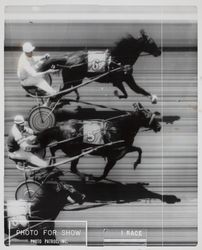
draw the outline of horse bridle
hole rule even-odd
[[[154,114],[152,114],[152,115],[149,122],[149,126],[150,126],[154,119],[156,115]]]
[[[135,107],[133,108],[137,108],[139,110],[143,110],[148,113],[149,113],[146,109],[142,108],[138,105],[136,103],[132,105]],[[149,127],[151,125],[153,121],[156,116],[156,115],[154,112],[151,117],[149,123]]]

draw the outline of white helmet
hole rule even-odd
[[[23,116],[21,115],[16,115],[14,118],[14,123],[17,124],[24,124],[25,121]]]
[[[24,52],[27,53],[33,52],[32,51],[36,48],[29,42],[25,42],[27,43],[24,43],[22,47]]]

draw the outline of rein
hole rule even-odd
[[[144,53],[139,55],[140,57],[144,56],[148,56],[152,55],[148,53]]]
[[[68,69],[79,67],[86,64],[87,63],[79,63],[81,64],[71,65],[73,66],[69,66],[57,64],[55,65],[61,68],[61,69],[65,69],[63,68]]]
[[[109,121],[121,118],[126,117],[132,115],[128,112],[125,114],[121,115],[110,118],[105,120],[105,121]]]
[[[61,141],[52,143],[46,146],[49,148],[56,146],[60,144],[67,143],[65,142],[70,142],[77,139],[83,137],[79,135],[80,136],[78,136],[71,138],[66,139]]]

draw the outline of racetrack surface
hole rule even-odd
[[[129,95],[127,100],[119,100],[113,95],[114,87],[110,84],[92,83],[79,90],[81,96],[81,100],[100,105],[104,105],[123,110],[132,110],[133,102],[140,102],[149,109],[160,112],[162,116],[162,131],[156,134],[151,131],[140,131],[134,141],[134,145],[141,147],[143,151],[142,162],[134,172],[133,164],[138,154],[130,153],[117,163],[108,176],[109,179],[124,183],[124,185],[117,184],[109,181],[105,181],[99,184],[90,183],[83,186],[75,175],[67,172],[62,180],[72,183],[87,195],[87,201],[82,205],[68,205],[59,215],[57,220],[87,220],[89,229],[88,234],[88,241],[89,245],[103,244],[103,230],[109,228],[116,230],[124,228],[139,228],[147,231],[147,245],[195,245],[197,241],[197,56],[196,52],[163,52],[161,57],[155,58],[151,56],[140,57],[134,67],[134,77],[139,85],[158,96],[158,104],[152,105],[146,97],[139,96],[126,87]],[[25,96],[25,92],[20,86],[16,74],[16,68],[19,52],[7,51],[5,55],[5,140],[15,114],[22,114],[27,116],[28,112],[35,104],[35,100]],[[5,200],[13,199],[17,185],[23,181],[23,175],[16,168],[13,162],[7,158],[5,150]],[[104,168],[104,159],[91,156],[86,156],[80,160],[79,169],[83,172],[96,175],[100,174]],[[79,103],[83,111],[82,115],[87,117],[97,111],[103,114],[112,114],[110,109],[103,109]],[[55,88],[58,88],[62,76],[54,75],[53,80]],[[70,106],[66,105],[65,110],[76,110],[78,104],[74,103]],[[159,194],[168,195],[170,199],[163,202],[159,199]],[[66,53],[51,51],[52,56]],[[60,168],[69,170],[69,164]],[[176,196],[179,200],[172,200],[172,196]],[[75,99],[74,93],[68,96]]]

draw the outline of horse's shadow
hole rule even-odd
[[[180,120],[180,116],[163,116],[162,118],[162,122],[165,122],[167,124],[173,124],[175,121]]]
[[[181,201],[179,198],[174,195],[163,195],[150,191],[145,187],[149,185],[146,183],[124,184],[118,183],[109,183],[103,182],[91,184],[84,184],[77,182],[75,182],[71,184],[78,190],[86,195],[86,202],[99,203],[99,202],[104,203],[110,202],[121,203],[125,203],[136,202],[141,200],[145,200],[145,201],[153,199],[162,201],[169,204],[173,204]]]
[[[106,107],[101,105],[94,105],[96,106],[100,106],[106,109],[98,110],[94,107],[95,108],[83,107],[79,106],[75,108],[72,108],[69,104],[67,107],[67,105],[55,111],[56,120],[59,122],[66,121],[70,119],[79,119],[83,120],[84,119],[107,119],[124,114],[125,114],[125,111],[117,110],[119,109],[109,110],[111,109]],[[161,117],[159,112],[155,112],[158,117],[159,115],[159,120],[167,124],[172,124],[176,121],[180,119],[180,116],[174,115],[176,116],[165,116]],[[93,104],[90,105],[93,106]]]
[[[163,116],[162,118],[159,112],[155,112],[156,115],[159,116],[159,120],[162,122],[163,122],[167,124],[173,124],[175,121],[180,120],[181,117],[176,115],[174,116]]]
[[[56,120],[59,122],[66,121],[70,119],[78,119],[82,120],[91,119],[109,119],[109,118],[121,115],[125,113],[124,111],[108,110],[97,110],[94,108],[85,108],[78,106],[80,107],[78,107],[74,109],[70,107],[68,108],[64,108],[60,109],[55,112]]]

